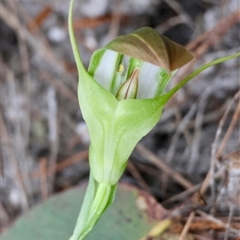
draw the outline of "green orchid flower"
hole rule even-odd
[[[89,130],[91,139],[90,156],[90,164],[92,174],[95,180],[113,185],[117,183],[123,172],[128,158],[139,140],[150,131],[159,120],[163,108],[170,97],[164,94],[165,87],[177,69],[192,59],[192,55],[188,52],[183,47],[160,35],[154,30],[148,27],[144,27],[133,33],[125,36],[120,36],[110,43],[105,47],[94,52],[91,59],[88,72],[82,68],[80,75],[84,71],[87,76],[80,77],[78,95],[83,115]],[[147,37],[154,38],[154,41],[149,41]],[[119,48],[120,45],[126,46],[123,48]],[[132,43],[135,48],[130,48]]]
[[[126,167],[128,159],[134,148],[141,138],[151,131],[160,119],[163,108],[173,94],[183,86],[198,73],[211,66],[237,56],[231,56],[227,58],[217,60],[203,66],[184,79],[175,87],[166,93],[165,88],[177,70],[190,61],[194,57],[185,48],[178,44],[161,35],[151,28],[147,27],[142,28],[130,34],[118,37],[103,48],[96,51],[92,55],[88,71],[84,67],[78,49],[73,30],[72,19],[73,0],[72,0],[69,11],[69,33],[74,55],[78,70],[79,77],[78,96],[83,117],[87,125],[91,139],[91,143],[89,152],[90,174],[90,179],[88,187],[80,213],[72,236],[69,240],[77,240],[84,239],[94,226],[109,205],[113,202],[117,184],[122,174]]]

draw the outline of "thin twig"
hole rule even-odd
[[[172,165],[172,161],[176,150],[180,135],[184,131],[190,120],[193,116],[196,111],[196,104],[193,104],[188,112],[184,117],[181,122],[177,124],[178,126],[176,131],[174,135],[171,140],[170,146],[168,150],[165,158],[167,163],[170,165]],[[163,171],[162,178],[162,189],[163,193],[166,191],[168,179],[168,177]]]
[[[227,226],[225,233],[224,240],[228,240],[229,230],[230,226],[231,228],[231,223],[233,216],[234,208],[233,204],[230,204],[230,208],[229,215],[228,219]]]
[[[26,188],[21,174],[19,168],[16,158],[16,156],[14,153],[13,145],[11,140],[7,131],[6,125],[5,124],[0,110],[0,122],[1,136],[2,150],[4,154],[4,151],[6,155],[8,158],[8,160],[11,165],[15,175],[12,177],[16,179],[15,183],[18,187],[20,190],[22,196],[21,201],[21,205],[24,210],[26,210],[29,208],[29,204],[28,199]]]
[[[195,234],[193,234],[195,240],[214,240],[211,238],[207,238],[209,237],[202,236]]]
[[[193,187],[182,192],[173,196],[174,197],[169,198],[166,200],[160,203],[163,205],[164,205],[177,201],[179,201],[187,199],[187,197],[191,195],[199,190],[201,186],[201,184],[198,184]]]
[[[187,170],[188,174],[192,174],[193,173],[198,162],[199,154],[199,150],[201,138],[201,128],[203,123],[204,113],[205,108],[208,102],[207,101],[207,100],[209,96],[214,90],[211,88],[207,88],[203,93],[201,96],[198,107],[195,123],[194,134],[190,158],[189,161],[188,168]]]
[[[25,36],[22,31],[17,31],[18,42],[19,48],[20,57],[22,66],[23,76],[24,87],[25,91],[24,95],[26,99],[26,103],[25,118],[23,126],[23,138],[25,145],[26,149],[28,147],[29,141],[30,128],[31,116],[31,84],[30,65],[29,56],[28,52],[26,39]],[[9,4],[11,4],[11,5],[14,10],[15,15],[18,15],[18,9],[16,5],[16,1],[14,1],[10,0]],[[19,22],[17,23],[20,27],[21,24],[18,18],[15,19]]]
[[[240,102],[239,102],[235,112],[232,118],[232,120],[224,137],[222,141],[216,154],[216,159],[219,159],[223,152],[230,137],[233,131],[233,130],[238,122],[239,122],[240,112]]]
[[[56,167],[54,168],[48,168],[47,173],[47,174],[51,174],[55,173],[60,172],[69,167],[85,159],[87,159],[88,155],[88,150],[84,150],[84,151],[79,152],[65,159],[61,162],[57,163]],[[38,171],[33,171],[35,172],[31,172],[29,175],[30,178],[40,178],[40,172]]]
[[[238,22],[240,18],[240,9],[237,9],[237,10],[226,17],[222,19],[211,29],[205,32],[195,39],[189,43],[186,47],[187,49],[192,51],[193,49],[197,48],[197,46],[203,42],[208,41],[210,45],[218,43],[216,42],[220,40],[221,40],[222,36],[229,30],[230,30],[232,26]]]
[[[74,164],[78,163],[78,162],[88,158],[88,150],[84,150],[82,151],[77,153],[72,156],[69,157],[65,159],[61,162],[57,164],[56,168],[56,172],[59,172],[70,166],[74,165]],[[49,171],[53,171],[55,169],[51,169],[50,167]]]
[[[62,95],[73,102],[74,103],[78,103],[78,101],[77,94],[74,92],[69,88],[62,82],[54,76],[42,70],[39,70],[39,74],[41,78],[45,81],[49,83],[57,89],[61,95]]]
[[[183,23],[187,25],[191,29],[195,28],[190,17],[186,11],[184,9],[180,3],[179,3],[175,0],[164,0],[169,7],[170,7],[179,15],[169,18],[169,19],[158,26],[156,28],[159,32],[163,32],[162,33],[166,31],[170,28]]]
[[[0,233],[4,230],[3,228],[8,226],[10,224],[11,220],[11,218],[7,211],[1,201],[0,203],[0,207],[1,219],[0,217],[1,221],[1,226],[0,231],[1,229]]]
[[[48,90],[47,94],[48,112],[48,123],[49,135],[50,151],[49,162],[49,166],[51,169],[55,169],[56,167],[57,156],[59,143],[58,118],[57,120],[58,114],[58,108],[55,89],[51,86]],[[49,187],[48,189],[50,194],[53,190],[53,188],[55,176],[55,171],[51,172],[48,177],[48,183]]]
[[[196,104],[192,104],[192,105],[188,112],[184,117],[180,123],[179,123],[175,133],[171,141],[170,146],[166,155],[166,162],[171,165],[173,157],[177,146],[177,144],[179,140],[180,134],[182,133],[189,123],[189,122],[195,113],[197,108]]]
[[[15,74],[12,70],[7,67],[6,66],[7,74],[7,82],[9,93],[9,97],[11,100],[11,105],[15,113],[16,114],[14,119],[12,120],[13,124],[13,131],[12,140],[14,148],[14,150],[16,153],[16,160],[18,161],[18,165],[23,177],[25,186],[26,188],[28,199],[29,204],[32,205],[33,198],[32,200],[33,194],[32,183],[28,177],[28,173],[30,168],[30,160],[27,156],[27,147],[25,144],[23,132],[24,118],[18,117],[22,114],[23,109],[20,104],[17,97],[18,95],[17,82],[16,84]]]
[[[47,162],[46,158],[40,158],[40,171],[39,169],[40,174],[41,190],[41,195],[43,200],[45,200],[48,196],[48,186],[47,181],[48,183],[47,178]]]
[[[177,25],[183,24],[187,24],[187,26],[189,22],[188,21],[185,15],[181,14],[170,18],[156,27],[155,29],[159,32],[163,33],[165,32],[169,29]],[[193,26],[189,27],[192,28],[192,27]]]
[[[190,225],[192,222],[194,218],[195,214],[195,212],[191,212],[185,225],[178,239],[179,240],[184,240],[187,233],[190,227]]]
[[[108,42],[109,42],[113,40],[118,35],[120,24],[121,19],[121,15],[122,15],[120,10],[122,2],[122,0],[115,0],[114,8],[112,16],[112,20],[110,26],[107,36],[108,37],[104,40]]]
[[[185,66],[180,69],[174,78],[172,82],[172,84],[176,84],[177,83],[182,79],[189,73],[190,73],[195,65],[199,58],[203,56],[209,48],[211,46],[215,45],[222,40],[222,37],[239,21],[240,17],[240,9],[237,9],[237,10],[221,20],[211,29],[205,32],[195,39],[188,44],[186,46],[187,50],[192,51],[193,55],[194,55],[194,59]]]
[[[210,123],[215,122],[220,118],[221,118],[227,107],[229,103],[229,101],[225,101],[225,103],[219,108],[218,109],[204,115],[203,124],[207,124]],[[170,133],[175,132],[178,126],[174,123],[170,121],[166,121],[166,119],[165,119],[164,123],[161,124],[161,131],[163,131],[167,133]],[[194,120],[190,120],[187,126],[187,129],[192,130],[190,129],[194,129],[195,124]],[[161,119],[161,122],[163,122],[163,119]],[[181,106],[177,106],[180,108],[181,108]]]
[[[172,178],[180,184],[187,189],[194,187],[193,186],[193,184],[182,176],[182,175],[177,172],[173,169],[168,166],[163,160],[154,154],[146,148],[141,144],[140,143],[136,146],[136,150],[144,157],[150,162],[163,171]]]
[[[48,5],[46,5],[34,18],[33,20],[28,23],[27,28],[32,32],[38,32],[40,27],[47,18],[53,11],[52,7]]]
[[[52,70],[57,70],[58,73],[61,73],[61,80],[65,82],[67,84],[71,84],[72,88],[77,89],[77,84],[74,78],[65,71],[65,63],[55,55],[47,40],[44,35],[39,29],[37,25],[36,24],[36,28],[38,28],[38,31],[35,31],[34,34],[29,31],[23,24],[19,24],[19,20],[17,18],[9,9],[4,6],[4,4],[0,3],[0,16],[7,25],[17,33],[22,32],[21,34],[24,35],[27,42],[38,54],[43,60],[45,62],[52,66]],[[28,23],[31,19],[31,18],[25,9],[21,6],[21,2],[16,1],[17,7],[18,7],[18,11],[21,12],[21,16],[25,19],[29,20]]]
[[[226,223],[208,214],[206,214],[206,213],[199,210],[197,210],[197,213],[201,216],[212,222],[216,223],[217,224],[225,229],[227,229],[228,227]],[[239,233],[239,231],[238,230],[231,227],[229,227],[229,233],[230,232],[238,235]]]
[[[211,154],[211,160],[210,169],[207,174],[203,182],[200,190],[200,194],[203,195],[208,187],[211,179],[214,174],[215,162],[216,153],[218,144],[219,144],[219,140],[222,132],[222,129],[229,113],[235,101],[240,98],[240,91],[238,91],[235,95],[234,97],[228,105],[219,123],[218,128],[216,132],[214,141],[213,142]]]
[[[150,193],[151,191],[149,187],[142,176],[141,175],[138,171],[137,169],[131,161],[130,159],[128,162],[127,169],[138,182],[139,185],[148,192]]]

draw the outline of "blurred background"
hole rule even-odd
[[[16,218],[53,194],[87,181],[89,172],[88,157],[89,136],[79,108],[77,96],[77,72],[69,40],[67,23],[69,0],[1,0],[0,15],[0,46],[1,52],[0,95],[0,125],[1,147],[0,176],[1,198],[1,231],[5,230]],[[239,98],[240,74],[239,70],[240,62],[239,58],[216,66],[199,75],[174,97],[166,107],[161,120],[149,135],[143,138],[132,155],[124,175],[121,181],[133,184],[147,191],[166,207],[171,208],[188,197],[179,193],[189,190],[191,194],[199,190],[202,182],[211,187],[211,191],[202,188],[207,204],[214,205],[224,221],[228,219],[230,206],[239,206],[239,190],[238,186],[240,174],[239,160],[239,123],[240,111]],[[190,72],[205,63],[220,57],[239,52],[240,44],[240,4],[238,0],[151,0],[76,0],[74,8],[74,27],[82,59],[87,68],[92,53],[119,35],[130,33],[140,27],[147,26],[155,28],[158,32],[183,45],[194,54],[195,59],[180,71],[172,81],[169,87],[173,86]],[[239,221],[238,211],[233,210],[233,221]],[[218,177],[205,180],[209,171]]]

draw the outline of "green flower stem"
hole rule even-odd
[[[82,79],[88,75],[88,74],[81,60],[81,58],[78,49],[78,45],[76,41],[75,34],[74,36],[73,19],[73,10],[74,0],[71,0],[69,10],[68,20],[68,24],[70,39],[71,44],[74,54],[74,56],[78,71],[79,79]]]
[[[86,194],[85,195],[83,204],[76,224],[73,234],[69,240],[83,240],[88,234],[90,232],[105,210],[112,202],[114,198],[116,190],[116,185],[111,185],[107,183],[98,183],[94,180],[92,176],[90,174],[90,179]]]

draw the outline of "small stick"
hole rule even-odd
[[[12,176],[15,177],[17,181],[15,182],[16,184],[19,188],[22,194],[21,205],[24,210],[26,210],[29,208],[29,204],[26,187],[24,183],[22,175],[21,175],[19,167],[16,159],[16,155],[14,153],[13,145],[8,133],[4,120],[0,111],[0,122],[1,136],[2,150],[5,151],[9,161],[14,171],[15,175],[16,176]]]
[[[195,234],[193,234],[195,240],[212,240],[212,238],[207,238],[207,237]]]
[[[59,172],[72,165],[78,163],[78,162],[88,158],[88,150],[84,150],[82,151],[77,153],[72,156],[71,156],[68,158],[67,158],[61,162],[57,164],[55,171],[58,172]],[[49,172],[54,171],[54,169],[50,168],[49,167]]]
[[[196,192],[200,189],[201,185],[202,184],[197,184],[197,185],[178,194],[173,196],[174,197],[169,198],[166,200],[160,203],[163,205],[165,205],[173,202],[178,201],[185,199],[190,195]]]
[[[228,16],[222,19],[211,29],[205,32],[188,44],[186,47],[188,50],[192,50],[194,49],[200,44],[205,41],[209,41],[209,38],[215,38],[215,40],[218,36],[218,40],[221,40],[221,36],[222,36],[236,23],[237,23],[240,18],[240,9],[238,9],[234,12],[233,12]]]
[[[59,139],[58,122],[58,118],[57,120],[58,114],[58,107],[57,100],[56,91],[53,87],[49,87],[47,94],[48,101],[48,121],[49,137],[50,151],[49,162],[49,166],[52,170],[56,168],[57,156],[59,145]],[[50,194],[53,190],[55,175],[56,171],[52,171],[54,172],[49,173],[48,178],[49,192]]]
[[[239,102],[235,112],[232,118],[232,120],[224,137],[222,141],[216,154],[216,159],[219,159],[221,155],[224,150],[233,130],[238,122],[239,121],[240,111],[240,102]]]
[[[140,186],[148,192],[150,193],[151,191],[149,187],[141,175],[138,170],[133,163],[129,160],[127,166],[128,171],[132,174],[132,175],[138,182]]]
[[[25,89],[26,105],[26,112],[25,117],[24,124],[22,124],[23,130],[24,130],[22,135],[24,140],[25,146],[27,149],[29,142],[30,127],[31,121],[31,81],[30,66],[29,55],[27,46],[26,37],[22,31],[18,31],[16,32],[18,40],[19,50],[23,74],[23,85]],[[16,16],[18,15],[18,9],[15,1],[10,0],[9,4],[10,4]],[[16,18],[17,22],[18,21],[17,25],[21,25],[19,18]]]
[[[228,240],[229,231],[230,225],[231,227],[231,223],[233,216],[234,208],[233,204],[230,203],[230,208],[229,215],[228,219],[227,226],[224,238],[224,240]]]
[[[109,42],[113,40],[113,39],[117,37],[119,30],[121,18],[122,15],[120,10],[122,2],[121,0],[116,0],[115,3],[115,5],[112,16],[112,19],[109,30],[106,37],[105,41]]]
[[[140,143],[136,146],[136,150],[144,157],[150,162],[166,173],[168,175],[171,177],[180,184],[187,189],[191,188],[194,186],[191,182],[186,179],[180,174],[176,171],[170,167],[160,158],[154,154],[146,148],[141,144]]]
[[[79,152],[75,154],[74,155],[67,158],[66,159],[59,163],[57,163],[56,167],[53,168],[51,167],[48,168],[47,174],[52,174],[54,172],[60,172],[66,168],[71,166],[87,158],[88,156],[88,150],[84,150],[84,151]],[[40,176],[40,175],[39,171],[35,171],[31,173],[30,173],[29,177],[32,178],[39,178]]]
[[[160,203],[164,205],[172,202],[177,201],[184,199],[188,198],[186,197],[196,192],[201,188],[203,183],[200,183],[196,185],[195,186],[180,193]],[[222,175],[222,169],[221,169],[214,174],[214,178],[216,178],[220,176],[218,175]]]
[[[184,117],[181,122],[177,124],[178,126],[176,131],[171,140],[170,146],[168,150],[165,158],[167,163],[170,165],[172,164],[172,160],[176,151],[178,141],[179,141],[180,134],[183,132],[196,111],[196,104],[193,104],[188,112]],[[165,173],[163,174],[162,175],[162,181],[163,185],[162,190],[163,194],[166,191],[168,179],[168,177]]]
[[[228,227],[226,223],[216,218],[211,215],[207,214],[206,213],[199,210],[196,211],[196,212],[203,217],[212,222],[217,224],[225,229],[227,229],[227,227]],[[239,230],[229,227],[229,231],[235,234],[239,234]]]
[[[223,126],[230,111],[234,103],[240,96],[240,91],[238,91],[235,95],[234,97],[228,105],[219,123],[219,125],[215,135],[215,138],[212,146],[211,157],[211,163],[210,168],[203,182],[200,190],[200,194],[203,195],[208,187],[211,177],[214,173],[215,159],[217,146],[219,142],[219,139],[221,135]]]
[[[36,32],[34,31],[39,30],[39,28],[42,24],[50,15],[53,11],[52,7],[49,5],[45,6],[32,20],[33,21],[29,21],[28,25],[27,23],[27,28],[28,28],[30,32]]]
[[[169,19],[165,21],[159,25],[155,28],[158,32],[164,33],[169,29],[177,25],[184,24],[188,24],[189,22],[187,20],[186,16],[185,16],[181,14],[182,15],[179,15],[172,17]]]
[[[206,105],[207,105],[207,100],[213,90],[211,88],[207,88],[203,93],[200,99],[199,104],[197,110],[196,118],[195,123],[194,134],[191,152],[191,156],[190,156],[188,168],[187,170],[188,174],[192,174],[194,172],[196,164],[198,163],[199,153],[199,149],[201,138],[201,129],[203,122],[203,117]]]
[[[61,81],[72,86],[73,89],[77,89],[77,84],[73,76],[72,76],[65,71],[63,71],[65,68],[65,62],[57,57],[53,51],[46,38],[44,34],[38,29],[34,34],[29,31],[23,24],[19,24],[19,21],[16,15],[6,8],[4,4],[0,3],[0,9],[3,11],[0,11],[0,17],[11,29],[17,33],[20,32],[25,36],[26,41],[30,47],[32,47],[41,58],[52,67],[53,70],[62,73],[60,77]],[[33,19],[29,15],[27,11],[21,6],[21,2],[15,1],[17,5],[18,10],[22,18],[28,22]],[[14,0],[10,0],[6,3],[11,2]],[[35,28],[38,28],[37,24]]]
[[[161,29],[161,32],[164,32],[168,30],[168,28],[178,25],[182,23],[185,23],[190,29],[194,29],[194,25],[187,11],[185,11],[181,4],[178,1],[174,0],[164,0],[166,4],[174,10],[174,12],[178,13],[178,15],[170,18],[162,24],[157,27],[159,29]]]
[[[176,75],[176,76],[172,82],[172,84],[178,83],[187,74],[191,72],[195,64],[200,57],[203,56],[210,46],[215,45],[219,42],[220,42],[224,34],[225,34],[239,21],[240,17],[240,9],[237,10],[221,20],[211,29],[205,32],[188,44],[186,45],[186,49],[193,52],[194,58],[194,59],[185,66],[180,69]]]
[[[43,200],[47,199],[48,195],[48,191],[47,176],[47,162],[46,158],[41,158],[40,161],[40,176],[41,188],[41,192],[42,198]]]
[[[59,81],[59,79],[52,75],[42,70],[39,70],[39,74],[42,79],[50,84],[56,88],[59,92],[62,95],[73,102],[74,103],[78,103],[78,99],[76,93],[74,92],[63,83],[64,82]]]
[[[2,203],[3,202],[0,202],[0,206],[1,220],[1,227],[0,231],[1,229],[0,233],[3,229],[3,227],[7,227],[10,223],[11,222],[11,218],[7,211]]]
[[[192,222],[195,216],[195,212],[191,212],[183,229],[180,235],[178,240],[184,240],[187,233],[190,227],[190,225]]]
[[[170,146],[166,155],[166,161],[169,165],[170,164],[172,163],[172,159],[177,146],[177,142],[179,141],[179,137],[180,135],[184,130],[193,116],[196,111],[197,107],[196,104],[192,104],[191,108],[190,109],[186,115],[184,117],[180,123],[179,123],[175,133],[171,141]]]
[[[142,172],[143,172],[149,175],[153,176],[158,179],[160,179],[160,171],[157,167],[156,169],[155,166],[150,166],[143,163],[137,162],[136,163],[136,164],[141,171]]]

